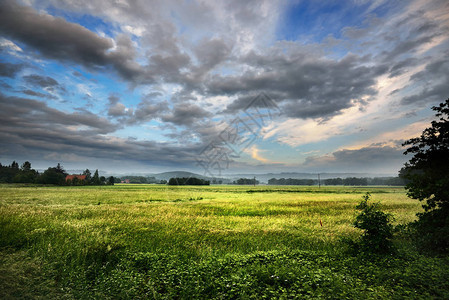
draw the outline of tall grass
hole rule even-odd
[[[2,185],[0,189],[0,246],[10,259],[9,264],[14,265],[15,255],[19,253],[42,264],[41,277],[55,283],[55,295],[101,298],[132,298],[136,297],[163,298],[196,296],[202,298],[216,294],[226,298],[235,295],[226,293],[226,286],[234,281],[243,286],[233,292],[240,291],[247,295],[270,295],[262,286],[279,293],[280,283],[267,278],[277,272],[282,274],[298,294],[299,287],[292,283],[301,274],[306,275],[313,271],[313,265],[324,272],[322,276],[339,282],[343,287],[333,286],[343,293],[356,293],[357,287],[344,287],[343,278],[331,276],[334,256],[341,255],[343,247],[342,238],[355,238],[361,234],[351,225],[355,215],[355,206],[367,190],[373,195],[373,200],[381,202],[385,210],[393,214],[398,225],[415,220],[415,213],[420,211],[420,204],[407,198],[402,188],[302,187],[260,186],[256,187],[234,186],[171,187],[155,185],[121,185],[101,187],[45,187]],[[310,266],[304,269],[295,261],[295,255],[311,258]],[[315,261],[317,253],[330,262],[326,269]],[[259,256],[271,257],[265,267],[258,261],[245,262]],[[377,286],[373,295],[390,295]],[[350,282],[356,282],[359,275],[351,275]],[[222,268],[224,273],[217,273],[213,268]],[[308,287],[309,292],[317,292],[316,288]],[[356,263],[349,259],[348,264]]]

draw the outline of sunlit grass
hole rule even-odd
[[[373,201],[380,201],[384,210],[394,215],[396,225],[413,221],[417,212],[421,211],[420,203],[406,197],[404,188],[356,187],[335,187],[229,186],[173,187],[158,185],[132,185],[128,184],[102,187],[45,187],[4,185],[0,186],[0,224],[2,231],[0,247],[25,251],[33,258],[47,262],[47,268],[53,277],[67,284],[71,282],[77,286],[87,284],[111,268],[114,269],[135,253],[147,253],[184,257],[189,261],[209,261],[212,257],[216,258],[272,251],[324,251],[328,253],[338,253],[342,245],[342,238],[355,238],[361,234],[352,225],[356,212],[355,208],[364,193],[371,192]]]
[[[352,224],[355,214],[354,208],[364,192],[371,191],[374,201],[380,201],[386,210],[395,216],[396,223],[411,222],[420,208],[419,203],[406,197],[401,188],[383,188],[310,187],[224,186],[194,187],[171,187],[155,185],[117,185],[112,187],[19,187],[5,186],[0,189],[2,217],[27,226],[27,234],[55,243],[48,231],[54,230],[58,235],[80,236],[114,242],[131,251],[188,251],[197,254],[215,252],[219,253],[240,252],[246,253],[259,250],[288,249],[314,249],[327,246],[343,236],[356,234]]]

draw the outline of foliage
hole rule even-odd
[[[56,167],[50,167],[41,174],[32,168],[30,161],[25,161],[20,168],[18,162],[14,161],[8,166],[0,164],[0,183],[34,183],[41,184],[64,185],[80,186],[87,185],[105,185],[103,184],[114,185],[115,179],[110,177],[107,179],[103,176],[100,177],[97,169],[96,171],[93,178],[88,168],[82,174],[87,176],[85,180],[81,180],[75,177],[71,180],[66,180],[67,173],[61,164],[59,162]]]
[[[410,146],[403,154],[413,154],[413,156],[401,171],[401,175],[409,181],[406,187],[408,196],[414,199],[424,202],[423,207],[425,212],[418,214],[419,220],[416,224],[418,238],[424,248],[428,248],[442,252],[449,252],[449,241],[448,237],[449,227],[449,148],[449,98],[438,106],[432,108],[436,113],[437,120],[431,121],[431,127],[425,129],[420,137],[410,139],[403,144],[405,146]]]
[[[242,185],[255,185],[259,184],[259,181],[254,178],[253,179],[243,178],[239,178],[238,180],[234,181],[233,180],[233,184]]]
[[[52,167],[48,168],[43,174],[36,179],[38,183],[49,184],[60,185],[64,185],[66,176],[67,175],[60,165],[58,164],[57,168]]]
[[[159,183],[159,182],[155,177],[137,176],[127,176],[122,178],[125,179],[129,180],[129,183],[136,184],[146,184]]]
[[[92,177],[91,182],[94,185],[101,185],[101,181],[99,176],[98,169],[97,169]]]
[[[91,182],[92,177],[91,173],[89,169],[85,169],[87,170],[83,171],[83,175],[86,175],[86,180],[87,182]]]
[[[278,179],[274,178],[272,178],[268,180],[268,184],[271,185],[314,185],[318,184],[318,181],[313,179],[299,179],[287,178],[289,179],[282,178]]]
[[[355,207],[362,212],[355,218],[354,227],[364,230],[361,238],[360,245],[363,250],[378,253],[387,253],[391,252],[393,248],[392,241],[393,234],[392,215],[384,212],[380,208],[380,203],[369,203],[371,197],[370,192],[363,196],[363,199],[360,204]]]
[[[111,177],[108,177],[107,182],[108,185],[114,185],[115,181],[115,178],[113,176],[109,176]]]
[[[168,185],[210,185],[210,181],[193,177],[188,177],[190,178],[185,177],[181,178],[175,177],[177,178],[170,178],[169,182],[168,180]]]

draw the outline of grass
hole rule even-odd
[[[417,254],[411,243],[405,240],[397,241],[401,253],[393,257],[369,259],[361,255],[348,255],[343,239],[356,239],[361,233],[351,225],[356,215],[355,207],[365,192],[370,192],[374,201],[381,201],[384,210],[395,215],[395,224],[404,224],[414,220],[417,212],[421,211],[420,203],[406,197],[403,188],[378,187],[337,187],[249,186],[207,186],[195,187],[127,184],[101,187],[49,187],[6,185],[0,185],[0,246],[3,256],[0,267],[4,278],[0,278],[0,298],[26,298],[33,297],[102,299],[133,298],[271,298],[309,297],[316,298],[440,298],[449,297],[449,262],[443,258],[431,258]],[[417,273],[424,268],[429,276],[418,278]],[[16,269],[31,271],[18,274]]]

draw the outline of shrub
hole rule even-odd
[[[364,231],[361,237],[360,243],[359,245],[362,251],[365,251],[379,253],[390,253],[393,249],[392,241],[393,233],[393,226],[391,222],[393,218],[392,215],[384,212],[380,208],[380,203],[369,203],[371,194],[367,193],[362,197],[363,199],[360,204],[355,207],[361,211],[354,222],[354,226]]]

